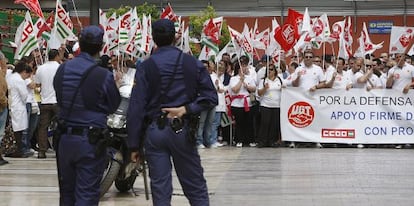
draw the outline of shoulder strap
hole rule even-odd
[[[157,86],[153,85],[150,85],[150,89],[153,89],[154,93],[153,91],[153,94],[155,94],[154,92],[158,92],[156,91],[157,87],[160,93],[160,102],[162,103],[166,102],[167,98],[166,94],[167,94],[172,85],[172,84],[174,81],[174,76],[176,75],[179,63],[182,55],[182,51],[180,51],[180,53],[176,60],[175,66],[174,69],[172,76],[165,89],[163,91],[159,85],[158,83]],[[156,64],[152,58],[150,58],[147,60],[149,64],[149,68],[154,68],[147,71],[154,72],[158,71],[158,74],[152,73],[153,74],[149,74],[149,72],[147,77],[156,78],[149,82],[161,82],[161,80],[158,66]]]
[[[182,53],[181,49],[180,52],[176,60],[175,66],[174,69],[172,76],[165,89],[160,91],[161,95],[160,97],[161,103],[163,103],[167,101],[167,97],[166,95],[170,89],[172,84],[174,81],[174,76],[176,75],[178,66],[179,65],[182,54]]]
[[[71,102],[67,115],[68,116],[71,114],[75,100],[79,91],[80,86],[81,87],[85,80],[92,70],[98,66],[97,64],[94,64],[91,66],[83,73],[79,84],[75,91],[74,95],[72,97]],[[63,87],[62,83],[64,78],[63,77],[65,65],[63,65],[60,72],[58,69],[59,73],[59,75],[56,80],[60,81],[60,82],[61,96],[63,93]]]

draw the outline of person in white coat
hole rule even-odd
[[[12,127],[16,142],[18,148],[16,152],[8,155],[10,157],[27,157],[22,150],[22,133],[28,126],[28,119],[26,107],[26,103],[28,92],[26,85],[25,80],[31,76],[32,72],[32,68],[28,65],[26,63],[20,62],[15,67],[14,71],[10,74],[6,80],[8,85],[9,105],[11,119],[12,123]]]

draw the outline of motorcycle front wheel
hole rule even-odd
[[[104,195],[109,189],[113,183],[116,179],[120,170],[121,166],[120,162],[117,161],[112,158],[109,158],[108,164],[106,169],[103,175],[103,177],[100,184],[100,197],[102,198]]]
[[[121,192],[126,192],[130,190],[133,186],[137,176],[135,175],[131,175],[131,176],[125,179],[119,179],[115,180],[115,187]]]

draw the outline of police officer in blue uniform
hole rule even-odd
[[[121,99],[112,74],[108,70],[97,65],[96,61],[103,44],[103,37],[104,31],[97,26],[88,26],[81,31],[79,41],[81,51],[80,55],[69,61],[61,65],[56,73],[54,80],[54,88],[56,92],[58,104],[60,108],[59,117],[59,132],[61,133],[57,149],[57,159],[60,193],[60,205],[69,206],[93,206],[98,205],[100,194],[100,184],[106,165],[106,157],[104,141],[106,132],[107,115],[114,112],[119,105]]]
[[[128,142],[131,153],[131,160],[136,163],[144,155],[148,163],[151,185],[152,198],[154,206],[165,206],[170,205],[173,188],[172,183],[172,175],[171,158],[185,195],[192,206],[205,206],[209,205],[208,191],[199,154],[195,145],[196,120],[199,113],[217,105],[217,94],[209,75],[202,63],[173,46],[175,35],[174,23],[166,19],[162,19],[152,23],[152,31],[153,39],[158,47],[152,55],[138,66],[135,77],[135,84],[132,90],[127,118]],[[143,143],[144,154],[138,149]]]

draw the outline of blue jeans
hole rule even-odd
[[[2,141],[2,140],[5,134],[5,128],[7,120],[8,112],[8,108],[6,108],[8,107],[4,108],[2,112],[0,112],[0,146]]]
[[[36,129],[38,124],[39,116],[37,113],[32,114],[32,112],[31,103],[27,103],[26,106],[27,111],[28,115],[28,128],[23,131],[22,136],[22,153],[27,152],[30,150],[31,146],[31,139],[33,136],[34,132]]]
[[[202,111],[200,114],[200,118],[198,127],[197,138],[197,145],[199,145],[203,144],[208,147],[212,144],[210,141],[210,137],[212,129],[212,125],[214,118],[215,112],[215,108],[211,108],[213,109]]]
[[[212,125],[211,133],[210,138],[210,142],[211,144],[215,144],[217,142],[218,134],[218,127],[220,126],[221,122],[221,116],[223,112],[215,112],[214,119]]]

